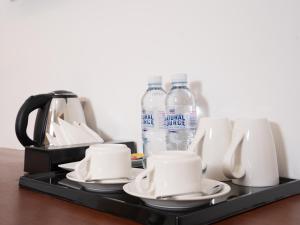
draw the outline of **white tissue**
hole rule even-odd
[[[50,145],[54,146],[73,145],[79,144],[94,143],[103,143],[104,141],[96,132],[91,129],[86,125],[82,123],[77,123],[75,120],[72,124],[64,120],[59,118],[58,123],[52,122],[51,126],[52,124],[54,134],[53,136],[46,132],[46,136]]]
[[[102,143],[105,141],[100,137],[101,136],[86,125],[87,124],[81,123],[73,122],[73,125],[77,127],[81,128],[82,131],[86,132],[89,136],[93,137],[96,142],[100,142]]]

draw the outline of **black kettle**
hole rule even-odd
[[[48,145],[49,143],[46,137],[46,132],[53,136],[53,131],[52,122],[58,122],[58,117],[66,121],[71,123],[75,121],[81,123],[86,123],[83,109],[80,101],[77,95],[69,91],[59,90],[61,91],[54,91],[50,93],[31,96],[25,101],[19,110],[16,120],[15,127],[15,131],[18,139],[23,146],[31,146],[29,145],[39,146]],[[27,136],[27,129],[29,114],[38,108],[37,115],[35,121],[33,140]]]

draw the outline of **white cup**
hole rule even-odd
[[[275,145],[270,125],[267,119],[240,119],[235,121],[232,136],[232,141],[226,154],[224,159],[223,170],[227,177],[233,179],[233,183],[245,186],[251,186],[260,187],[277,185],[279,182],[279,178],[277,158]]]
[[[202,161],[202,166],[204,170],[203,176],[212,179],[223,181],[230,180],[224,175],[222,165],[224,156],[227,150],[231,140],[232,130],[231,122],[226,118],[212,118],[206,117],[200,119],[198,128],[193,141],[189,148],[189,151],[193,151],[197,153],[201,157]]]
[[[120,144],[95,144],[97,145],[92,145],[86,150],[86,154],[84,159],[77,164],[75,171],[78,177],[85,181],[96,180],[118,179],[125,178],[130,178],[131,170],[131,160],[130,149],[126,145]]]
[[[189,152],[171,151],[167,151],[151,155],[147,160],[147,169],[137,176],[135,181],[137,189],[141,193],[145,193],[153,195],[155,197],[182,194],[201,191],[201,181],[202,177],[201,164],[201,159],[194,153]]]

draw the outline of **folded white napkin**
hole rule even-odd
[[[103,143],[104,141],[96,132],[91,129],[85,124],[74,121],[73,124],[70,123],[64,120],[59,118],[58,123],[52,122],[51,126],[52,124],[54,134],[53,136],[46,132],[46,136],[50,145],[55,146],[72,145],[76,144],[95,143]]]

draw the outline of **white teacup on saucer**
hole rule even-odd
[[[121,144],[95,144],[97,145],[92,145],[86,150],[86,154],[84,159],[77,164],[73,173],[77,178],[83,182],[99,181],[103,182],[107,181],[120,180],[130,180],[131,176],[131,152],[129,148],[125,145]]]
[[[161,197],[165,196],[182,194],[194,192],[198,192],[202,190],[201,186],[202,176],[201,158],[195,154],[190,152],[170,151],[165,151],[167,152],[154,154],[147,158],[147,169],[139,174],[135,180],[136,188],[142,193],[148,193],[153,195],[156,197]]]

